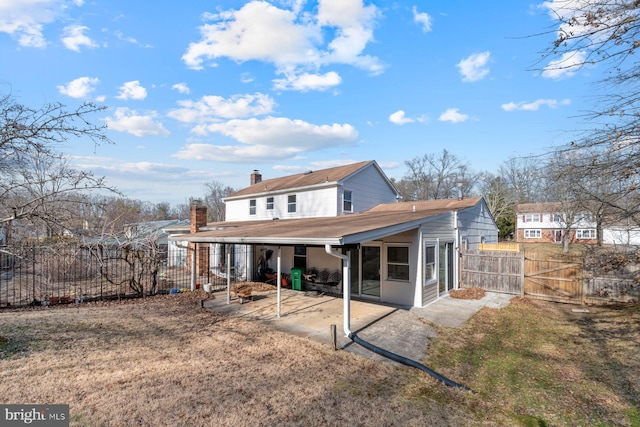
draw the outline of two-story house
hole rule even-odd
[[[225,220],[230,221],[324,217],[332,217],[366,211],[380,204],[396,202],[400,195],[375,161],[365,161],[348,165],[265,180],[262,180],[262,175],[255,170],[251,175],[251,185],[224,198],[226,211]]]
[[[232,271],[237,280],[262,280],[264,271],[280,271],[285,275],[294,269],[303,271],[305,289],[313,289],[409,306],[423,306],[446,294],[458,285],[459,251],[465,248],[473,249],[481,242],[497,242],[497,227],[483,199],[479,197],[472,198],[405,202],[397,202],[398,192],[375,161],[366,161],[338,167],[264,180],[257,171],[251,175],[251,185],[225,198],[226,222],[204,224],[199,206],[194,208],[190,233],[173,236],[170,240],[184,244],[207,245],[210,254],[208,268],[218,274]]]
[[[597,244],[598,234],[598,225],[594,214],[584,209],[572,209],[565,207],[559,202],[553,203],[529,203],[516,205],[516,241],[526,243],[563,243],[565,238],[569,238],[569,243]],[[603,215],[600,226],[602,243],[608,245],[630,245],[635,246],[640,245],[640,228],[629,221]]]

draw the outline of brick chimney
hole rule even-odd
[[[200,200],[195,200],[191,206],[190,215],[190,233],[196,233],[207,224],[207,207],[202,205]],[[189,245],[196,253],[196,274],[199,276],[206,274],[209,268],[209,244],[203,243],[196,244],[191,242]],[[190,251],[190,260],[194,253]],[[189,265],[191,266],[191,261]]]
[[[261,182],[262,180],[262,176],[258,170],[254,170],[251,175],[250,184],[251,185],[257,184]]]
[[[199,231],[201,227],[206,226],[207,222],[207,207],[202,205],[200,200],[195,200],[191,206],[190,215],[190,232],[195,233]]]

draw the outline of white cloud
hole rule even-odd
[[[217,58],[228,58],[237,62],[256,60],[273,64],[279,74],[301,74],[300,78],[288,77],[284,80],[276,80],[277,84],[294,89],[288,82],[297,82],[317,73],[318,68],[332,64],[347,64],[362,68],[374,74],[382,72],[382,67],[377,58],[362,53],[373,38],[373,29],[380,11],[373,5],[364,6],[362,0],[321,0],[318,5],[317,16],[313,16],[311,11],[301,11],[304,2],[298,2],[290,9],[282,9],[263,1],[254,0],[247,3],[238,10],[230,10],[215,14],[205,14],[205,18],[214,22],[203,25],[200,29],[201,40],[190,43],[182,58],[186,65],[195,69],[202,69],[205,63],[214,66]],[[324,30],[333,36],[325,41],[323,37]],[[301,84],[302,90],[308,90],[312,86]],[[326,73],[325,77],[336,79],[334,75]]]
[[[90,48],[95,48],[99,46],[96,43],[83,33],[90,29],[86,26],[76,25],[71,25],[64,28],[63,33],[62,41],[66,48],[78,52],[80,52],[81,45]]]
[[[138,137],[142,137],[146,135],[150,135],[169,136],[169,131],[165,129],[161,123],[155,120],[157,116],[156,112],[152,111],[142,115],[139,114],[134,110],[122,107],[115,110],[114,117],[108,117],[105,119],[108,129],[122,132],[126,132]]]
[[[67,83],[66,85],[61,85],[57,86],[60,93],[69,96],[73,98],[85,98],[94,91],[99,82],[98,78],[85,77],[81,77]]]
[[[212,160],[229,162],[240,161],[246,162],[253,161],[262,161],[266,158],[273,160],[292,158],[304,152],[322,150],[328,147],[335,147],[353,144],[357,139],[358,133],[350,124],[315,125],[301,120],[293,120],[286,118],[268,117],[264,119],[232,120],[227,122],[211,124],[201,127],[200,133],[204,135],[212,133],[218,133],[243,143],[239,145],[228,145],[190,144],[174,155],[179,158],[201,160]]]
[[[483,79],[489,72],[488,64],[490,57],[490,52],[486,51],[478,54],[473,54],[462,60],[456,65],[459,69],[460,73],[463,77],[463,82],[474,82]]]
[[[190,89],[186,83],[182,82],[180,83],[174,84],[172,87],[172,89],[177,90],[179,93],[184,94],[188,94],[190,93]]]
[[[124,100],[132,99],[137,100],[144,100],[147,95],[147,90],[141,86],[139,80],[125,82],[120,88],[120,92],[116,98]]]
[[[389,121],[395,124],[400,125],[406,124],[408,123],[412,123],[416,120],[409,118],[405,117],[405,112],[402,110],[398,110],[389,116]]]
[[[46,46],[47,42],[43,34],[43,30],[46,25],[55,22],[70,5],[82,6],[83,2],[79,1],[57,0],[24,0],[20,1],[2,0],[0,3],[0,31],[8,34],[17,39],[19,45],[26,47],[33,47],[42,48]]]
[[[516,102],[511,102],[504,104],[502,104],[501,108],[506,111],[514,111],[518,110],[523,111],[537,111],[541,106],[545,105],[553,109],[563,105],[568,105],[572,102],[568,99],[564,99],[560,101],[553,99],[539,99],[529,103],[524,102],[514,103]]]
[[[288,75],[282,79],[277,79],[273,80],[275,89],[280,90],[295,90],[305,92],[311,90],[323,91],[339,85],[342,80],[338,73],[332,71],[324,74],[314,74],[304,73],[296,75]]]
[[[560,59],[551,61],[549,63],[544,69],[541,75],[546,78],[556,79],[560,79],[573,76],[584,64],[586,59],[586,53],[582,51],[565,52]]]
[[[185,123],[204,123],[218,120],[219,119],[233,119],[268,114],[272,112],[276,104],[274,100],[270,96],[260,93],[256,93],[251,95],[234,95],[229,98],[225,98],[218,96],[204,96],[198,101],[185,100],[176,102],[182,107],[168,112],[168,116]]]
[[[418,12],[416,6],[412,7],[414,22],[421,25],[423,33],[430,32],[432,28],[432,17],[428,13],[422,12]]]
[[[446,122],[458,123],[463,122],[469,119],[468,115],[460,113],[458,108],[449,108],[439,116],[439,120]]]

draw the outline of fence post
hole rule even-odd
[[[525,262],[526,258],[524,249],[520,252],[521,264],[520,284],[521,286],[521,296],[525,296]]]

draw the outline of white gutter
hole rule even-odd
[[[345,336],[349,337],[351,336],[350,325],[350,257],[332,250],[331,245],[327,244],[325,246],[325,252],[330,255],[339,258],[343,260],[343,275],[342,273],[343,281],[343,327]]]

